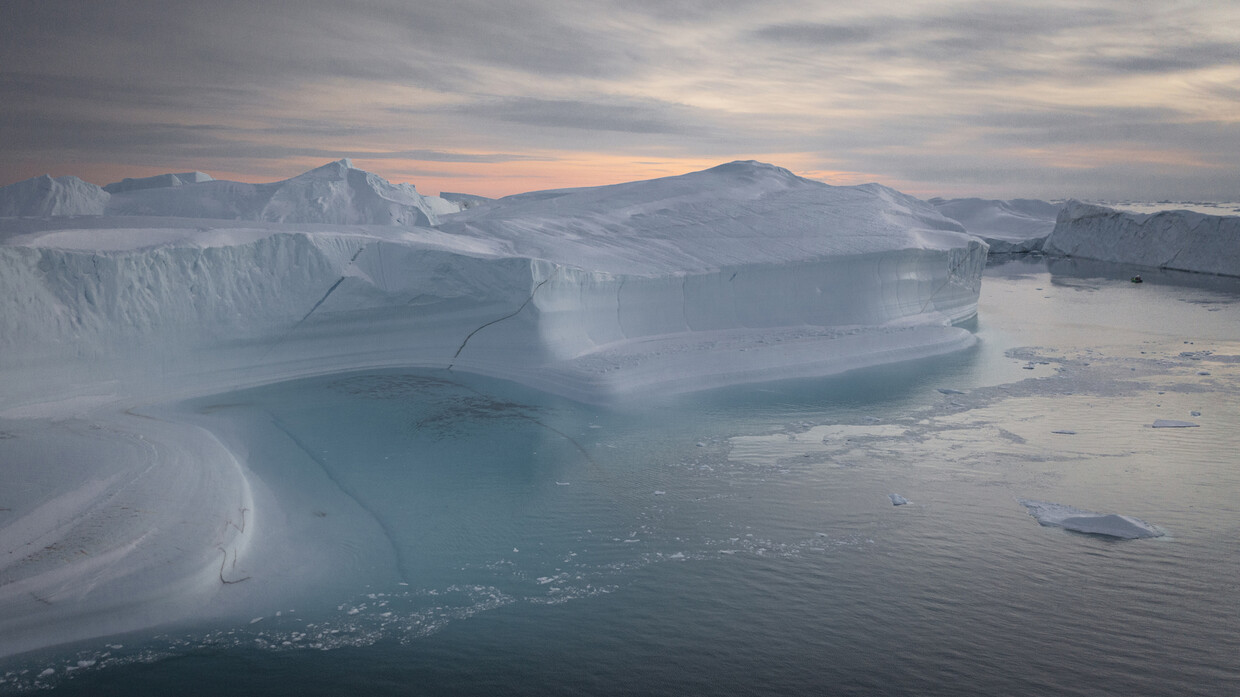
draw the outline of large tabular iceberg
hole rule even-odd
[[[205,219],[214,206],[240,207],[258,186],[216,181],[128,192],[121,209],[179,215],[197,211],[198,219],[125,217],[7,221],[0,246],[0,376],[7,384],[0,408],[77,393],[90,383],[123,393],[194,391],[203,382],[217,388],[352,368],[396,365],[449,368],[508,378],[584,400],[603,401],[635,392],[692,390],[739,382],[827,373],[962,348],[974,338],[953,324],[974,315],[987,247],[924,203],[880,186],[831,187],[762,163],[740,162],[682,176],[612,186],[519,195],[449,216],[436,228],[410,225],[411,220],[392,214],[385,225],[286,223],[328,205],[324,218],[373,221],[364,208],[373,193],[396,188],[341,161],[264,191],[261,219],[279,218],[285,224]]]
[[[1145,214],[1118,211],[1110,208],[1073,201],[1068,203],[1060,213],[1053,232],[1044,244],[1044,251],[1050,254],[1178,270],[1234,276],[1240,276],[1240,216],[1217,216],[1182,210]]]
[[[486,203],[449,215],[445,205],[340,162],[276,184],[167,180],[117,187],[103,216],[0,219],[0,478],[10,485],[0,504],[0,655],[197,616],[239,611],[247,594],[283,592],[284,586],[331,582],[308,548],[282,567],[279,504],[246,467],[245,456],[199,426],[135,413],[144,406],[296,377],[384,366],[427,367],[490,374],[583,400],[601,401],[769,379],[822,374],[960,349],[975,341],[957,322],[974,316],[987,246],[924,203],[880,186],[830,187],[764,164],[740,162],[682,176],[614,186],[533,193]],[[263,581],[240,582],[261,566]]]

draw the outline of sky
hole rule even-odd
[[[197,0],[0,0],[0,186],[38,175],[74,175],[101,185],[127,177],[200,170],[219,178],[256,182],[281,180],[340,157],[395,182],[413,182],[422,193],[459,192],[497,196],[539,189],[606,184],[689,172],[736,159],[758,159],[831,184],[879,182],[917,196],[1119,200],[1240,200],[1240,0],[1020,0],[876,0],[843,2],[828,0]]]

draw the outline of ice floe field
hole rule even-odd
[[[213,692],[536,694],[1228,694],[1240,690],[1236,607],[1240,596],[1240,279],[1064,256],[1016,256],[984,265],[986,246],[968,232],[983,219],[1017,237],[1040,225],[1050,239],[1081,233],[1063,208],[969,200],[954,214],[881,187],[824,187],[762,164],[740,162],[669,181],[525,195],[460,211],[337,162],[288,182],[236,190],[191,174],[134,182],[80,199],[105,208],[83,217],[14,217],[0,222],[2,356],[0,370],[0,692],[53,688],[62,693]],[[1109,218],[1086,231],[1135,235],[1146,219]],[[171,208],[156,210],[159,187],[177,189]]]

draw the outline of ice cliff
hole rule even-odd
[[[0,376],[8,385],[0,407],[74,391],[105,376],[117,388],[142,392],[205,381],[218,385],[377,365],[412,365],[477,371],[594,401],[647,391],[681,391],[755,380],[821,374],[962,348],[974,338],[953,323],[974,316],[986,247],[924,203],[881,186],[831,187],[761,163],[740,162],[682,176],[604,187],[542,192],[511,197],[449,217],[438,227],[356,223],[388,222],[399,193],[415,203],[413,187],[396,187],[341,160],[274,186],[210,182],[116,193],[108,210],[178,218],[111,217],[71,220],[10,220],[0,228]],[[249,210],[256,222],[221,222],[225,210]]]
[[[1043,246],[1047,254],[1099,260],[1118,263],[1233,276],[1240,276],[1240,217],[1208,215],[1185,210],[1167,211],[1151,214],[1124,212],[1105,207],[1072,201],[1060,212],[1053,232]]]
[[[929,201],[938,211],[947,217],[960,222],[969,233],[979,236],[988,243],[992,254],[1013,253],[1025,253],[1039,250],[1045,240],[1053,230],[1061,205],[1033,199],[989,200],[976,198],[946,199],[936,198]]]

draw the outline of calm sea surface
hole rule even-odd
[[[1240,282],[1144,271],[1145,284],[1129,283],[1130,270],[1098,264],[1022,261],[991,266],[983,283],[975,348],[961,354],[827,379],[760,384],[620,408],[591,408],[502,382],[449,372],[391,371],[337,375],[203,399],[175,407],[189,418],[232,424],[232,438],[243,439],[256,475],[282,499],[294,526],[318,532],[339,580],[240,622],[102,640],[0,664],[9,689],[45,684],[64,694],[395,694],[1237,695],[1240,689]],[[1040,526],[1018,500],[1033,499],[1140,518],[1167,533],[1157,539],[1117,540]],[[1191,421],[1196,428],[1151,428],[1156,418]],[[892,492],[911,502],[893,507]]]

